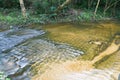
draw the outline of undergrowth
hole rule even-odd
[[[104,20],[109,18],[110,20],[111,18],[111,17],[107,15],[105,17],[99,10],[96,16],[95,15],[95,19],[93,19],[93,11],[91,10],[85,10],[81,12],[76,15],[77,14],[69,14],[69,12],[64,12],[61,14],[62,13],[58,14],[54,13],[48,14],[32,14],[31,11],[27,10],[27,19],[23,18],[23,17],[20,10],[16,9],[0,9],[0,22],[3,22],[10,25],[23,25],[35,23],[44,24],[51,23],[66,22],[72,22],[81,21],[79,22],[83,21],[87,21],[100,20]]]

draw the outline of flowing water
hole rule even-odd
[[[91,61],[91,60],[100,53],[108,47],[109,47],[113,40],[115,35],[120,33],[120,23],[116,21],[109,21],[107,22],[102,22],[96,23],[92,22],[86,23],[74,23],[76,24],[70,23],[52,24],[44,26],[41,31],[41,27],[38,25],[32,25],[28,28],[32,28],[30,29],[14,29],[2,31],[0,33],[0,72],[4,72],[4,76],[11,78],[11,80],[117,80],[118,76],[120,73],[120,51],[119,49],[113,54],[106,57],[102,60],[98,61],[94,66]],[[120,41],[120,40],[116,41],[119,45]]]

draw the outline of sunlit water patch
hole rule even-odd
[[[74,61],[68,61],[60,63],[52,64],[49,65],[50,68],[49,69],[45,69],[47,70],[42,74],[37,75],[32,78],[32,80],[118,80],[118,78],[120,71],[120,62],[118,66],[118,63],[116,69],[115,67],[117,65],[113,65],[115,66],[110,68],[108,69],[94,69],[96,68],[92,65],[90,61],[78,61],[74,60],[76,61],[72,60]]]
[[[104,60],[99,62],[98,66],[102,66],[102,69],[97,69],[91,62],[92,59],[111,44],[112,38],[113,38],[115,34],[120,32],[120,28],[118,23],[108,22],[110,23],[92,23],[86,24],[88,23],[83,23],[83,25],[75,24],[68,23],[53,25],[49,25],[43,29],[49,32],[48,33],[47,35],[42,37],[36,37],[43,34],[46,33],[42,30],[24,29],[20,30],[10,30],[2,32],[0,32],[0,48],[1,52],[0,57],[0,70],[4,72],[9,77],[13,80],[117,80],[118,76],[120,72],[120,53],[118,49],[118,52],[112,55],[116,55],[115,56],[109,59],[109,57]],[[97,42],[104,44],[101,46],[94,44],[95,41],[99,41]],[[105,61],[109,62],[111,65],[104,63]],[[110,66],[109,67],[109,68],[105,66],[106,65]],[[91,41],[93,42],[91,45]],[[32,38],[35,37],[37,38]]]

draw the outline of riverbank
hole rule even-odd
[[[93,11],[91,10],[82,10],[80,13],[78,10],[74,10],[74,12],[70,13],[70,11],[68,11],[65,13],[60,14],[62,13],[55,14],[57,13],[45,14],[31,14],[31,11],[28,11],[27,13],[27,17],[25,20],[21,14],[21,11],[17,9],[2,9],[1,7],[0,12],[0,22],[3,23],[7,24],[11,26],[27,26],[31,24],[42,24],[40,25],[47,24],[61,23],[68,22],[73,22],[71,23],[80,22],[87,22],[105,20],[114,20],[118,18],[116,17],[112,17],[108,14],[105,15],[107,16],[102,15],[104,14],[99,11],[98,10],[98,14],[95,16],[95,20],[93,17]]]

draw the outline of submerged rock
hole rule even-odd
[[[31,64],[35,63],[39,64],[38,65],[42,63],[49,62],[53,61],[53,62],[62,60],[71,59],[72,59],[78,56],[83,54],[83,52],[78,50],[75,50],[74,48],[64,44],[56,44],[49,41],[44,40],[36,38],[37,39],[26,40],[43,34],[46,32],[42,31],[38,31],[29,29],[24,29],[26,30],[19,30],[15,31],[10,30],[6,31],[0,33],[0,49],[1,53],[0,58],[0,71],[4,71],[6,76],[10,77],[13,80],[30,80],[29,75],[28,75],[30,71],[27,70],[31,67]],[[9,50],[8,52],[4,52],[7,50]]]
[[[23,53],[18,53],[20,52],[14,49],[12,50],[13,47],[20,45],[20,43],[22,43],[31,38],[41,35],[45,33],[43,30],[37,31],[38,30],[24,29],[10,29],[12,30],[8,30],[1,32],[0,33],[0,71],[5,72],[5,76],[12,76],[16,74],[17,72],[18,76],[20,72],[21,74],[21,71],[24,72],[22,69],[23,69],[30,64],[30,63]],[[11,49],[12,51],[9,50]],[[12,53],[14,52],[15,54]]]

